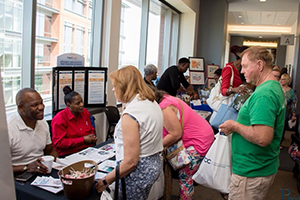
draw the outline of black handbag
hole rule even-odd
[[[119,178],[120,180],[119,173],[119,165],[117,165],[116,168],[116,174],[115,187],[114,200],[118,200],[119,198]],[[121,178],[122,192],[122,194],[123,198],[121,199],[125,200],[127,199],[126,194],[126,190],[125,179],[123,178]]]

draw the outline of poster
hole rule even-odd
[[[89,71],[88,72],[88,104],[104,104],[105,98],[105,71],[101,71],[91,70]]]
[[[66,108],[65,102],[64,101],[64,97],[63,88],[66,86],[68,86],[72,88],[72,71],[60,71],[59,74],[59,102],[58,109],[62,109]]]
[[[83,70],[76,70],[78,71],[74,71],[74,91],[78,92],[81,96],[84,103],[84,91],[85,71]]]
[[[205,81],[204,72],[194,72],[190,71],[190,83],[193,85],[204,85],[205,83]]]
[[[189,58],[190,60],[190,65],[189,70],[194,71],[204,71],[204,59],[202,58],[194,58],[193,57]]]
[[[214,78],[214,73],[218,68],[219,70],[219,66],[217,65],[209,65],[208,63],[207,68],[207,78]]]

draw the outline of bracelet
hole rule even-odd
[[[108,184],[104,178],[102,181],[102,182],[106,187]]]
[[[232,93],[232,88],[231,87],[227,89],[226,94],[229,95]]]

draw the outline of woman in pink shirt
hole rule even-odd
[[[83,107],[83,103],[80,94],[76,92],[71,90],[70,86],[65,86],[63,89],[65,95],[64,99],[66,106],[68,107],[56,114],[51,123],[52,129],[52,141],[55,149],[60,156],[66,156],[66,155],[78,152],[83,149],[89,147],[94,146],[97,140],[96,134],[94,129],[91,123],[90,117],[90,113]]]
[[[156,100],[159,104],[160,108],[162,109],[164,121],[163,124],[163,146],[168,147],[172,145],[179,140],[182,139],[184,145],[193,159],[191,163],[185,166],[179,170],[180,199],[191,199],[194,193],[194,189],[192,177],[195,172],[197,171],[200,164],[214,140],[214,133],[209,123],[203,118],[194,111],[185,103],[181,100],[175,97],[169,95],[163,91],[157,90],[155,92]],[[183,131],[181,125],[181,120],[182,112],[181,107],[183,107],[184,120]]]

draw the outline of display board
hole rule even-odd
[[[52,96],[53,102],[52,109],[52,117],[58,112],[66,107],[64,99],[63,87],[68,86],[73,90],[79,93],[82,98],[84,103],[84,107],[105,107],[106,101],[106,92],[107,72],[107,68],[95,67],[53,67],[53,83]]]

